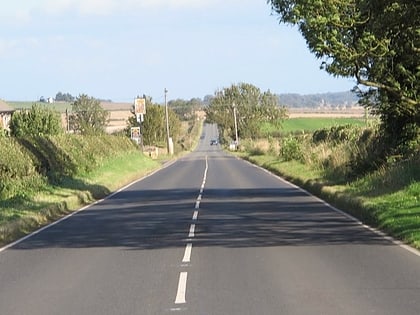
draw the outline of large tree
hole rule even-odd
[[[100,101],[92,97],[82,94],[72,103],[72,113],[70,117],[70,124],[73,130],[78,133],[86,135],[90,135],[101,134],[105,132],[105,128],[109,120],[109,112],[102,108],[100,104]]]
[[[211,100],[209,105],[205,110],[208,121],[217,123],[223,134],[233,139],[236,137],[235,132],[234,110],[236,111],[237,125],[238,133],[240,137],[249,138],[254,138],[260,136],[260,130],[261,122],[266,122],[279,123],[286,117],[286,113],[285,109],[279,106],[278,97],[273,94],[269,91],[263,92],[258,88],[251,84],[241,83],[215,92],[214,96]]]
[[[273,11],[278,14],[281,22],[297,25],[306,41],[311,52],[322,61],[321,67],[334,76],[354,77],[359,85],[369,87],[361,90],[361,95],[367,100],[364,104],[380,115],[385,138],[393,149],[400,148],[410,143],[418,146],[420,115],[420,18],[420,1],[414,0],[270,0]]]

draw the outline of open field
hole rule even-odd
[[[355,118],[363,118],[365,115],[365,109],[361,107],[353,107],[355,108],[343,109],[330,109],[324,108],[326,109],[308,108],[288,108],[289,118],[297,118],[314,117],[337,118],[341,117],[348,118],[352,117]]]
[[[289,118],[282,125],[283,127],[281,131],[288,132],[300,130],[305,131],[311,131],[322,128],[330,127],[335,125],[352,124],[361,125],[366,124],[365,116],[365,112],[363,108],[340,109],[323,109],[301,108],[288,108]],[[110,115],[109,123],[106,130],[111,133],[126,128],[128,118],[132,116],[131,110],[133,105],[132,103],[112,102],[101,102],[101,106],[105,109],[109,111]],[[36,104],[49,107],[61,113],[62,117],[63,126],[66,127],[66,109],[71,112],[71,103],[65,102],[46,103],[36,102],[16,102],[12,101],[7,103],[13,108],[18,109],[31,108],[33,104]],[[265,132],[270,132],[271,126],[266,125]]]
[[[340,125],[354,125],[361,126],[366,125],[366,120],[361,118],[343,117],[307,117],[291,118],[285,121],[282,125],[282,132],[305,131],[314,131],[318,129],[327,128]]]

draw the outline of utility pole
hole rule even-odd
[[[165,106],[165,110],[166,124],[167,142],[167,150],[169,156],[171,154],[170,145],[169,125],[168,109],[167,102],[167,93],[168,91],[165,87],[164,92]]]
[[[234,120],[235,130],[235,142],[236,148],[234,149],[237,149],[239,143],[238,136],[238,132],[237,121],[236,106],[234,102],[233,105]]]

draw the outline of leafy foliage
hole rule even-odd
[[[349,125],[341,125],[333,126],[329,128],[325,128],[319,129],[314,132],[312,136],[312,141],[315,143],[326,142],[330,142],[332,145],[342,143],[348,141],[352,141],[357,138],[359,131],[360,133],[360,128],[356,126],[348,124]]]
[[[71,128],[77,133],[85,135],[93,135],[102,134],[105,132],[105,128],[109,120],[109,112],[108,112],[100,106],[100,101],[92,97],[82,94],[72,103],[72,113],[69,119]]]
[[[414,152],[419,148],[420,118],[420,68],[419,64],[420,56],[420,2],[411,0],[384,0],[380,1],[366,0],[271,0],[272,9],[279,15],[281,22],[297,25],[312,53],[322,60],[322,68],[334,76],[353,77],[357,79],[358,84],[369,87],[368,91],[360,91],[360,95],[364,97],[364,105],[374,110],[381,118],[384,139],[389,142],[389,154],[394,154],[408,145]]]
[[[105,162],[108,158],[117,156],[125,152],[137,152],[136,146],[126,137],[120,137],[108,135],[96,136],[85,136],[70,134],[59,134],[61,135],[49,136],[25,137],[17,139],[12,137],[0,137],[0,145],[2,149],[0,156],[0,199],[8,199],[33,193],[45,185],[48,181],[56,183],[70,177],[75,178],[90,173]]]
[[[301,161],[303,157],[303,150],[302,141],[297,137],[290,136],[288,137],[283,139],[281,144],[280,151],[280,157],[285,161],[289,161],[294,160]]]
[[[2,149],[0,156],[0,199],[7,199],[14,196],[23,196],[31,190],[39,185],[43,183],[43,177],[38,173],[29,153],[20,145],[16,138],[10,137],[0,137],[0,146]]]
[[[62,132],[60,117],[58,113],[46,107],[43,107],[37,104],[33,104],[31,109],[29,110],[18,111],[13,114],[10,124],[11,135],[16,137],[31,136],[37,136],[56,135]]]
[[[254,138],[260,136],[260,126],[262,122],[270,122],[275,123],[279,128],[281,122],[286,116],[286,110],[279,106],[277,97],[269,91],[265,92],[261,92],[259,88],[247,83],[242,83],[222,89],[216,92],[214,97],[210,100],[210,105],[205,109],[208,122],[217,123],[223,134],[233,139],[235,138],[234,106],[236,108],[237,114],[237,124],[239,137],[246,138]]]
[[[178,116],[180,120],[187,120],[194,119],[195,117],[195,111],[201,109],[199,108],[203,107],[203,102],[198,98],[193,98],[188,101],[181,99],[172,100],[168,102],[168,107],[174,111]]]
[[[146,97],[146,113],[144,116],[144,120],[140,125],[137,121],[135,115],[128,118],[126,133],[130,137],[130,128],[140,126],[143,139],[143,144],[146,145],[165,146],[167,140],[166,123],[165,107],[157,104],[153,104],[151,97]],[[181,122],[178,115],[170,108],[168,108],[169,126],[169,132],[175,143],[179,139],[181,127]]]

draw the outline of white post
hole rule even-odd
[[[167,97],[167,93],[168,91],[165,87],[164,91],[165,99],[165,110],[166,124],[167,142],[167,149],[168,155],[169,155],[173,154],[171,152],[170,140],[169,129],[169,119],[168,114]]]
[[[236,150],[237,148],[237,147],[239,143],[238,136],[238,132],[237,121],[236,106],[234,102],[233,105],[234,120],[235,128],[235,140]]]

